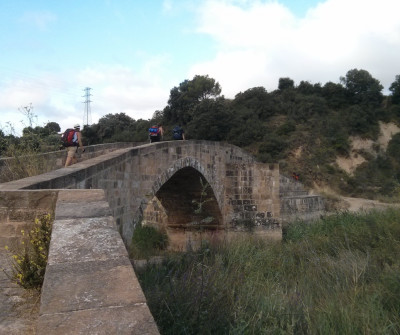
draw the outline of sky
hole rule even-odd
[[[145,0],[0,0],[0,128],[5,134],[13,132],[19,137],[24,126],[43,126],[49,122],[57,122],[63,130],[76,124],[97,123],[100,118],[108,114],[124,113],[135,119],[150,119],[155,111],[163,110],[168,101],[170,90],[186,80],[191,80],[196,75],[207,75],[220,83],[224,97],[230,98],[250,88],[262,86],[269,92],[277,89],[279,78],[290,77],[297,85],[302,81],[324,84],[328,82],[339,83],[350,69],[365,69],[384,86],[383,94],[389,94],[388,89],[400,72],[400,0]]]

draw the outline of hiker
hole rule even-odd
[[[158,142],[161,140],[162,140],[164,133],[163,128],[161,124],[156,124],[158,125],[154,125],[150,128],[149,129],[149,135],[150,143],[157,142]]]
[[[80,130],[80,126],[79,124],[75,124],[73,129],[67,129],[62,136],[63,144],[66,148],[67,152],[67,156],[65,166],[66,167],[77,162],[76,154],[78,151],[78,147],[80,147],[82,153],[86,151],[85,150],[82,143],[82,136]]]
[[[185,140],[185,136],[184,131],[180,125],[176,125],[173,129],[172,131],[173,135],[173,139],[176,140]]]

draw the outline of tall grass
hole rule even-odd
[[[244,237],[228,243],[211,244],[200,251],[168,257],[161,265],[150,265],[138,272],[139,279],[145,292],[148,303],[162,334],[400,334],[400,210],[390,209],[383,212],[378,211],[367,214],[341,213],[324,219],[312,225],[300,221],[290,225],[282,242],[268,243],[255,237]]]

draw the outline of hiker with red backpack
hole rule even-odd
[[[62,138],[63,146],[66,147],[67,152],[67,156],[65,166],[66,167],[72,164],[75,164],[77,160],[76,155],[78,151],[78,147],[80,147],[82,151],[81,150],[82,154],[85,150],[82,143],[82,138],[80,130],[80,126],[79,124],[75,124],[73,129],[71,128],[67,129],[62,136]]]
[[[157,142],[158,142],[163,139],[164,132],[161,124],[156,124],[158,125],[153,125],[153,126],[149,128],[149,135],[150,143]]]

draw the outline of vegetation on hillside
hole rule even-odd
[[[162,334],[380,334],[398,334],[400,330],[400,262],[399,258],[400,250],[400,210],[390,209],[386,211],[358,214],[343,213],[325,218],[311,225],[301,221],[290,225],[286,232],[283,242],[268,242],[252,236],[227,243],[216,241],[195,252],[168,256],[161,265],[150,265],[136,270],[149,306]]]
[[[373,198],[381,196],[400,197],[400,164],[399,157],[400,143],[399,134],[393,137],[386,152],[376,144],[374,152],[358,152],[366,161],[350,176],[335,163],[338,156],[347,157],[350,153],[352,135],[375,141],[379,135],[379,122],[393,122],[400,125],[400,75],[396,75],[388,96],[382,94],[382,85],[367,70],[351,69],[341,78],[339,83],[329,82],[323,85],[302,80],[297,86],[291,78],[280,78],[277,90],[269,92],[263,87],[255,87],[239,93],[232,99],[227,99],[222,95],[219,83],[214,78],[196,75],[192,80],[185,80],[171,90],[167,106],[162,110],[155,112],[151,120],[135,120],[123,113],[105,115],[97,123],[83,129],[85,145],[120,141],[139,142],[148,140],[148,128],[155,123],[162,123],[165,130],[164,140],[171,140],[173,125],[180,124],[185,130],[186,138],[228,142],[250,151],[262,162],[279,162],[282,174],[291,175],[293,171],[299,174],[301,182],[309,187],[328,185],[340,194]],[[17,138],[0,132],[0,155],[12,155],[12,148],[29,148],[38,151],[57,142],[56,132],[60,130],[57,123],[52,122],[43,127],[26,127],[22,138]]]

